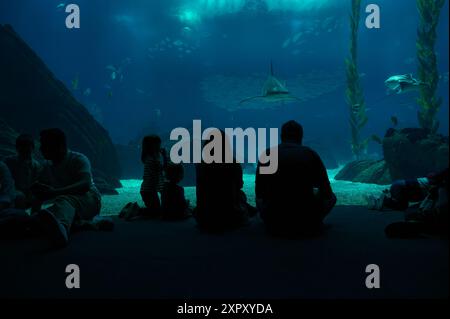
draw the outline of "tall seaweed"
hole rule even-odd
[[[361,0],[352,0],[352,11],[350,17],[351,34],[350,45],[350,56],[346,59],[347,75],[347,83],[346,96],[349,107],[350,115],[351,139],[351,146],[354,156],[359,160],[366,152],[369,140],[369,139],[362,140],[361,135],[361,131],[368,122],[363,91],[361,85],[357,62],[358,56],[358,34],[361,17]]]
[[[419,79],[423,84],[420,88],[420,95],[418,102],[420,109],[418,113],[418,117],[419,123],[422,128],[427,129],[432,133],[436,133],[439,127],[439,122],[436,118],[437,114],[442,103],[442,98],[435,97],[440,78],[437,65],[437,59],[435,51],[435,47],[437,36],[437,28],[439,21],[440,13],[445,3],[445,0],[417,0],[417,5],[420,16],[420,20],[418,30],[417,48],[418,66],[418,75]]]

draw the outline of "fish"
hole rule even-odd
[[[391,122],[394,126],[394,127],[398,126],[398,118],[396,116],[392,116],[391,118]]]
[[[72,89],[76,91],[77,89],[78,91],[79,81],[79,76],[77,73],[74,79],[73,79],[71,83],[72,85]]]
[[[59,3],[56,7],[57,10],[59,10],[63,9],[66,5],[65,3]]]
[[[158,109],[154,109],[155,113],[158,118],[161,116],[161,110],[157,108]]]
[[[173,45],[179,47],[183,45],[183,42],[181,40],[177,40],[173,42]]]
[[[113,71],[111,74],[111,79],[114,80],[116,79],[117,75],[116,71]]]
[[[288,47],[290,45],[291,41],[291,40],[289,37],[282,45],[282,47],[283,49]]]
[[[300,33],[295,34],[292,39],[292,40],[295,44],[300,38],[303,34],[303,32],[298,32]]]
[[[83,93],[84,96],[90,96],[92,92],[90,88],[87,88]]]
[[[372,135],[371,138],[371,140],[379,144],[383,144],[383,143],[382,139],[378,136],[376,135]]]
[[[412,74],[407,74],[405,75],[397,75],[389,77],[385,82],[385,84],[388,88],[390,90],[396,93],[396,94],[400,94],[418,89],[422,86],[427,84],[414,78]]]
[[[289,103],[301,101],[300,99],[290,94],[285,84],[282,84],[280,80],[275,77],[273,67],[273,63],[271,63],[270,68],[270,73],[263,86],[262,91],[262,95],[248,98],[241,100],[239,104],[241,105],[247,102],[256,101],[268,103]]]

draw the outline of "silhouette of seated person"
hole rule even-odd
[[[35,147],[33,136],[24,134],[19,136],[16,140],[16,147],[17,155],[6,158],[5,163],[8,167],[14,180],[16,190],[15,207],[22,209],[27,209],[31,207],[33,201],[31,189],[32,185],[37,182],[42,170],[42,165],[33,158],[33,154]]]
[[[185,197],[184,188],[178,185],[182,181],[184,177],[184,170],[182,164],[177,164],[171,163],[167,165],[166,172],[166,177],[167,181],[164,186],[161,195],[161,201],[162,215],[163,219],[170,220],[175,220],[186,219],[192,215],[192,211],[189,207],[189,201],[187,201]]]
[[[224,132],[213,128],[209,134],[209,136],[203,147],[203,158],[202,163],[196,165],[196,184],[197,206],[194,211],[194,216],[196,219],[200,229],[213,232],[229,230],[246,224],[250,215],[249,210],[249,206],[242,191],[243,185],[243,171],[241,165],[237,163],[230,151],[230,147],[228,138]]]
[[[74,222],[82,220],[90,221],[100,213],[101,205],[101,196],[94,184],[93,179],[90,161],[85,155],[68,149],[65,133],[59,129],[49,129],[41,132],[40,137],[41,152],[43,156],[47,161],[43,166],[43,170],[39,182],[32,186],[32,191],[38,200],[40,205],[44,202],[49,202],[51,206],[38,212],[37,216],[42,226],[44,233],[52,242],[56,247],[61,248],[67,245],[69,240],[69,233]]]
[[[139,214],[142,217],[160,217],[161,213],[161,204],[158,193],[162,191],[164,184],[164,168],[166,167],[167,159],[165,151],[161,146],[162,142],[160,137],[156,135],[145,136],[142,142],[142,147],[141,160],[144,165],[143,181],[141,185],[141,191],[140,191],[142,199],[145,205],[145,209],[139,210]]]
[[[317,153],[308,147],[302,146],[303,134],[303,129],[301,125],[293,120],[283,125],[281,135],[281,143],[274,151],[278,151],[278,169],[274,174],[268,175],[261,174],[260,169],[264,164],[259,163],[256,178],[256,196],[258,209],[269,233],[276,235],[291,236],[313,235],[321,230],[324,218],[329,214],[336,203],[336,198],[332,190],[325,166]],[[271,152],[271,148],[265,152]]]
[[[384,211],[382,210],[405,211],[405,221],[391,224],[386,229],[386,234],[390,237],[416,237],[422,234],[448,235],[448,167],[440,172],[427,174],[429,176],[414,179],[398,180],[393,183],[388,190],[386,190],[379,196],[368,196],[368,209]]]

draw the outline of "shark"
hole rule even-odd
[[[273,64],[271,61],[270,69],[270,73],[263,86],[262,91],[262,95],[247,98],[240,101],[239,104],[241,105],[245,103],[254,101],[258,102],[273,103],[289,103],[301,101],[300,99],[292,95],[288,90],[285,84],[276,78],[274,74]]]
[[[393,91],[398,94],[400,94],[418,89],[421,85],[422,86],[426,84],[414,78],[412,74],[407,74],[405,75],[397,75],[389,77],[385,82],[385,83],[389,90]]]

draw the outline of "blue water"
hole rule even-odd
[[[250,0],[133,0],[129,1],[91,0],[75,0],[81,10],[81,29],[69,31],[65,26],[66,13],[57,7],[61,0],[28,0],[14,1],[0,0],[0,24],[9,23],[31,46],[57,76],[108,130],[116,143],[126,143],[140,137],[144,132],[153,131],[163,134],[178,126],[190,126],[193,119],[202,119],[204,126],[227,127],[278,127],[288,119],[296,119],[305,126],[305,139],[330,147],[339,159],[350,158],[348,112],[345,100],[345,69],[344,60],[348,53],[350,1],[338,0]],[[391,126],[390,117],[397,116],[401,127],[417,127],[417,107],[415,103],[416,92],[386,98],[385,78],[395,74],[416,73],[415,46],[418,15],[415,0],[378,0],[363,2],[363,7],[371,2],[381,6],[381,30],[369,30],[362,25],[360,34],[359,63],[368,109],[369,122],[362,135],[382,134]],[[224,108],[234,100],[260,94],[258,86],[252,82],[265,81],[271,59],[274,64],[276,75],[301,96],[302,102],[269,109],[262,107],[251,110],[235,110],[231,112]],[[447,75],[447,81],[443,79],[438,93],[444,100],[439,116],[441,123],[440,132],[448,134],[448,40],[449,25],[448,2],[442,12],[437,48],[440,72]],[[307,93],[302,91],[302,80],[314,83]],[[369,153],[381,154],[380,146],[371,143]],[[234,87],[230,82],[247,83],[245,87]],[[120,70],[113,80],[112,67]],[[79,84],[75,91],[73,84],[76,78]]]

